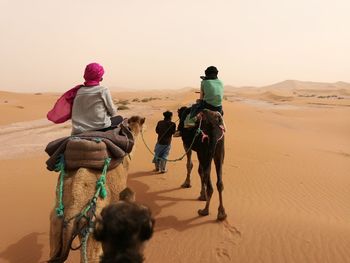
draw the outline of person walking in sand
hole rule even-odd
[[[163,113],[164,118],[165,119],[158,122],[156,128],[156,132],[158,135],[157,144],[156,142],[154,153],[155,151],[155,156],[153,160],[153,163],[155,163],[155,171],[158,172],[164,173],[167,171],[166,168],[167,157],[168,157],[171,147],[171,144],[172,136],[175,132],[176,128],[176,124],[172,121],[172,112],[168,111],[167,111]]]

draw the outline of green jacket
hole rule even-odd
[[[201,85],[201,90],[204,95],[203,100],[209,104],[215,107],[221,106],[222,105],[223,95],[223,83],[218,79],[211,79],[209,80],[202,80]]]

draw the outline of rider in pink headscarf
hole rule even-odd
[[[111,122],[110,117],[113,117],[116,113],[116,109],[109,91],[106,87],[100,86],[100,83],[103,79],[104,69],[99,63],[91,63],[86,66],[84,74],[84,78],[85,80],[84,85],[79,85],[73,88],[62,95],[56,103],[52,110],[47,114],[47,118],[55,123],[62,123],[72,118],[72,134],[77,134],[85,131],[96,130],[104,130],[111,126]]]
[[[84,86],[88,86],[88,87],[92,86],[96,86],[99,85],[100,81],[102,81],[104,73],[104,69],[100,64],[96,63],[91,63],[86,66],[84,74],[84,80],[85,78]]]

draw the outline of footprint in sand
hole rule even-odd
[[[231,257],[227,249],[223,248],[216,248],[216,255],[219,262],[220,262],[220,259],[224,260],[228,259],[226,260],[231,260]]]
[[[242,238],[241,232],[235,227],[231,225],[230,224],[230,223],[226,221],[224,222],[223,223],[223,228],[225,236],[225,241],[230,243],[234,245],[238,245],[240,242]]]
[[[239,244],[242,238],[241,233],[236,227],[232,226],[229,222],[225,221],[222,224],[222,231],[223,239],[220,243],[216,249],[216,257],[218,262],[231,262],[232,253],[231,251],[233,247]]]

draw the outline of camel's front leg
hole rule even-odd
[[[206,168],[203,168],[203,179],[206,189],[205,194],[206,200],[206,204],[204,209],[200,209],[198,210],[198,214],[202,216],[205,216],[209,214],[209,209],[211,197],[213,193],[213,189],[210,177],[211,167],[210,163]]]
[[[224,188],[224,185],[222,180],[222,176],[223,156],[223,151],[216,153],[214,160],[216,169],[217,177],[217,188],[219,195],[219,204],[218,211],[217,220],[221,221],[225,219],[226,219],[227,215],[224,208],[223,203],[222,192]]]
[[[192,151],[185,147],[185,145],[184,144],[184,148],[187,153],[186,152],[187,161],[186,165],[187,171],[187,175],[185,181],[181,186],[183,188],[190,188],[191,186],[191,178],[190,180],[191,172],[193,167],[192,156]]]
[[[50,214],[50,258],[54,258],[60,256],[60,253],[62,244],[62,227],[63,219],[58,217],[57,216],[54,208]]]
[[[205,185],[203,170],[200,164],[199,163],[198,172],[198,173],[200,177],[201,182],[201,186],[200,197],[199,195],[198,200],[202,201],[206,201],[207,200],[206,197],[206,183]]]

